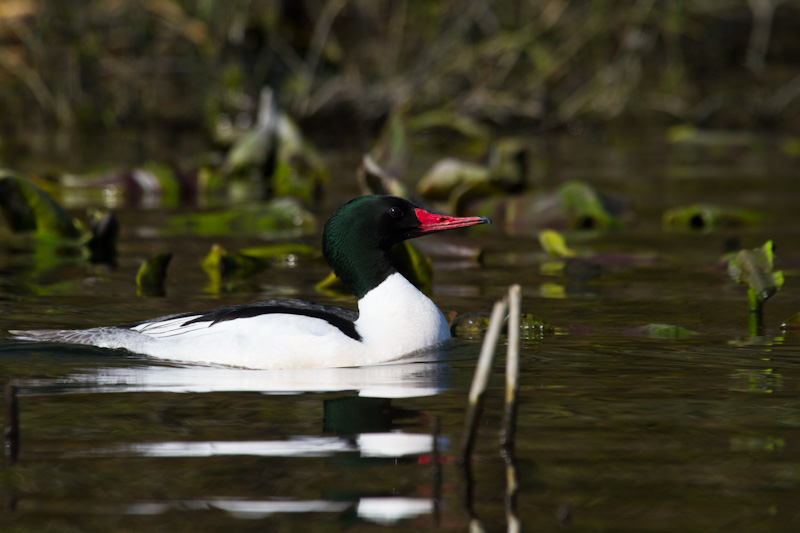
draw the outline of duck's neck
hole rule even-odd
[[[325,251],[325,257],[334,272],[344,284],[359,300],[393,274],[397,272],[389,252],[366,244],[351,240],[351,242],[344,242]]]

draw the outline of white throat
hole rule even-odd
[[[443,342],[450,339],[449,327],[443,314],[435,304],[399,273],[394,273],[358,301],[359,317],[355,325],[364,345],[368,347],[380,347],[384,350],[400,355]]]

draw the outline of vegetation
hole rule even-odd
[[[800,81],[795,64],[800,50],[800,5],[786,0],[643,0],[578,2],[569,0],[429,2],[420,0],[266,0],[219,2],[204,0],[122,0],[66,3],[60,0],[5,0],[0,7],[0,73],[2,132],[6,138],[43,128],[89,131],[168,124],[172,129],[195,128],[228,117],[234,125],[241,112],[254,114],[260,89],[266,85],[276,89],[281,105],[301,120],[325,120],[333,137],[345,128],[381,117],[402,103],[415,114],[429,110],[448,110],[494,124],[578,129],[605,121],[657,124],[689,123],[706,128],[793,128],[800,117]]]

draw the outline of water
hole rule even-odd
[[[686,531],[795,531],[800,517],[795,501],[800,485],[800,335],[780,331],[779,324],[800,309],[800,251],[796,161],[779,150],[780,142],[768,139],[757,145],[672,147],[655,144],[599,144],[569,141],[536,153],[534,177],[546,187],[575,177],[630,198],[638,218],[624,229],[604,233],[568,232],[569,243],[599,264],[592,277],[548,274],[534,233],[507,237],[498,228],[473,235],[486,250],[484,267],[456,268],[451,264],[438,264],[433,297],[444,311],[487,312],[511,282],[523,285],[523,308],[555,326],[557,333],[523,341],[515,468],[519,483],[515,515],[525,530]],[[92,348],[0,342],[0,375],[18,386],[21,441],[17,464],[0,469],[0,528],[4,531],[240,531],[466,529],[473,518],[491,532],[507,528],[506,464],[498,443],[503,404],[502,352],[492,379],[473,458],[471,497],[457,460],[467,396],[480,339],[461,339],[426,355],[426,361],[359,369],[269,372],[181,365]],[[336,297],[315,294],[313,287],[328,271],[315,259],[275,267],[221,291],[214,291],[198,263],[215,241],[231,249],[254,244],[249,236],[198,237],[160,236],[155,231],[171,211],[120,210],[123,232],[117,269],[92,266],[80,259],[45,263],[35,255],[5,253],[0,264],[0,330],[124,323],[176,311],[287,296],[341,304]],[[766,304],[764,336],[748,337],[745,290],[729,281],[719,259],[731,238],[749,249],[773,238],[778,247],[776,263],[786,276],[784,288]],[[759,210],[767,216],[758,226],[698,232],[663,231],[660,218],[665,208],[703,201]],[[136,297],[133,276],[140,260],[161,250],[175,253],[165,298]],[[632,329],[651,323],[674,324],[698,332],[688,339],[653,339],[632,335]]]

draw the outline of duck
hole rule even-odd
[[[322,236],[323,257],[334,272],[357,299],[357,310],[297,300],[279,299],[169,315],[121,326],[106,326],[80,330],[10,330],[18,340],[77,344],[123,350],[164,360],[265,370],[370,366],[390,362],[446,342],[451,338],[448,322],[437,305],[404,277],[393,263],[390,252],[393,246],[408,239],[491,222],[490,218],[479,216],[458,217],[433,213],[403,198],[386,195],[370,195],[353,199],[338,208],[325,223]]]

